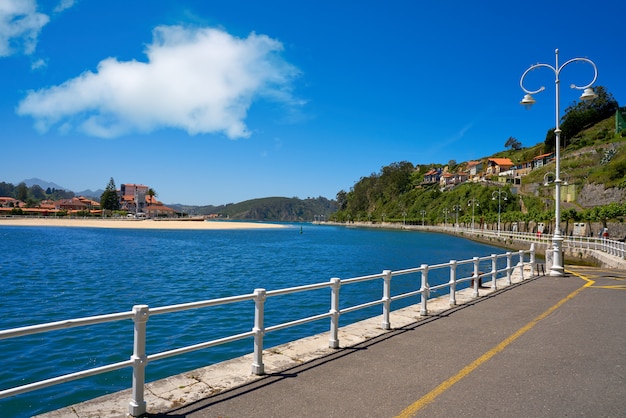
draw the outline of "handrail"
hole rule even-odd
[[[621,241],[613,240],[606,237],[574,236],[562,236],[563,242],[563,248],[574,249],[583,249],[600,251],[626,260],[626,243]],[[435,230],[440,229],[445,232],[461,233],[465,234],[485,236],[504,239],[513,239],[524,242],[548,245],[552,245],[553,236],[549,234],[540,234],[524,232],[506,231],[497,231],[493,230],[452,226],[453,227],[427,227],[424,229]]]
[[[511,284],[511,273],[518,268],[524,281],[524,266],[530,265],[532,277],[535,271],[535,248],[533,243],[529,249],[463,260],[433,265],[422,264],[421,266],[397,271],[385,270],[381,273],[344,279],[334,278],[327,282],[274,290],[256,289],[253,293],[202,301],[152,308],[145,305],[135,305],[131,311],[68,320],[4,330],[0,330],[0,339],[6,339],[58,330],[108,322],[132,319],[134,324],[134,337],[133,352],[129,360],[64,375],[0,391],[0,399],[28,392],[46,387],[127,367],[133,368],[132,398],[129,403],[129,412],[133,417],[145,414],[147,405],[144,399],[145,368],[151,362],[247,338],[254,337],[252,372],[256,374],[264,374],[263,353],[263,337],[267,333],[323,319],[330,318],[329,348],[339,348],[338,332],[340,315],[382,304],[382,329],[391,329],[390,318],[390,302],[420,295],[420,315],[428,315],[428,300],[432,291],[448,287],[450,291],[450,306],[456,305],[457,284],[472,281],[474,298],[479,297],[479,278],[492,276],[492,289],[496,290],[496,282],[502,273],[506,273],[507,284]],[[171,350],[150,354],[146,354],[147,321],[151,316],[221,305],[228,305],[251,300],[255,302],[254,327],[250,331]],[[318,290],[330,287],[329,311],[266,327],[264,321],[264,303],[268,297]],[[382,297],[365,303],[339,308],[341,286],[381,279],[384,284]],[[391,296],[391,285],[393,277],[421,273],[420,289],[411,290]],[[428,280],[429,271],[449,269],[450,281],[431,285]],[[474,265],[471,274],[465,277],[457,277],[457,266],[468,264]],[[491,271],[480,272],[479,264],[491,260]],[[498,268],[498,262],[501,258],[506,260],[506,268]],[[512,263],[513,255],[517,255],[517,264]]]

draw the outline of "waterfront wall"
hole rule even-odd
[[[402,223],[372,223],[368,222],[336,223],[327,222],[326,224],[345,226],[377,228],[401,229],[449,234],[482,243],[516,251],[528,249],[530,243],[528,239],[517,239],[515,233],[503,230],[498,237],[493,229],[471,229],[464,227],[457,228],[452,226],[436,226],[406,225]],[[622,257],[616,256],[595,249],[563,246],[565,264],[588,265],[606,268],[626,269],[626,260]],[[547,234],[542,239],[534,242],[538,260],[545,259],[546,251],[552,251],[552,242]],[[617,234],[626,234],[626,225],[619,223],[609,224],[610,231],[617,231]],[[587,226],[587,228],[602,227],[600,223]],[[615,240],[615,234],[610,237]],[[591,233],[589,237],[595,237]]]

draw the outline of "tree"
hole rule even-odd
[[[154,189],[150,188],[149,188],[147,192],[147,195],[150,196],[150,203],[153,204],[154,204],[154,199],[158,194]]]
[[[25,203],[28,198],[28,188],[24,182],[22,182],[17,186],[16,191],[16,199],[21,201]]]
[[[518,150],[522,149],[522,144],[517,139],[513,137],[509,137],[505,144],[503,145],[507,148],[509,148],[509,147],[514,150]]]
[[[586,128],[611,116],[615,113],[618,108],[618,104],[611,94],[602,86],[597,86],[594,88],[597,98],[587,102],[581,101],[572,103],[565,111],[565,113],[561,120],[560,128],[562,132],[560,136],[561,140],[561,146],[566,147],[573,138]],[[554,127],[546,136],[545,143],[547,152],[554,150],[555,142]]]
[[[41,186],[35,184],[31,187],[31,191],[32,197],[36,200],[42,200],[46,198],[45,192],[44,191]]]
[[[119,200],[117,193],[117,189],[113,178],[111,177],[109,182],[100,198],[100,202],[102,210],[108,210],[112,211],[120,209],[120,205]]]

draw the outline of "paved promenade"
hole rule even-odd
[[[626,417],[626,271],[568,266],[565,278],[541,277],[524,281],[453,308],[433,310],[430,316],[422,320],[392,318],[392,330],[351,345],[344,330],[342,349],[317,351],[318,357],[272,373],[272,364],[265,364],[269,374],[211,396],[196,387],[181,388],[188,396],[195,391],[197,400],[147,415],[153,417],[437,417],[463,416],[472,417],[550,417],[581,416]],[[47,416],[122,416],[110,409],[88,415],[74,409],[72,415],[60,410]],[[288,356],[289,347],[283,347],[281,355]]]

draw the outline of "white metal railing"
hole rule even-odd
[[[132,398],[129,403],[129,413],[133,416],[139,416],[146,413],[146,402],[144,398],[145,372],[146,366],[151,362],[251,337],[254,341],[253,351],[252,374],[264,374],[263,353],[263,338],[266,333],[323,319],[330,318],[329,348],[339,348],[339,315],[382,304],[382,329],[390,330],[391,302],[420,294],[420,315],[428,315],[428,299],[431,293],[441,289],[449,288],[450,306],[456,305],[457,284],[471,281],[472,297],[479,298],[479,286],[482,278],[491,278],[491,289],[497,290],[497,279],[505,278],[507,286],[511,284],[511,277],[515,269],[519,269],[520,277],[524,281],[524,265],[530,265],[530,277],[535,276],[535,249],[533,243],[529,250],[486,256],[434,265],[423,264],[419,267],[395,271],[385,270],[381,273],[346,279],[332,278],[327,282],[269,291],[255,288],[254,293],[217,299],[153,308],[143,305],[134,305],[131,311],[68,320],[4,330],[0,330],[0,340],[102,323],[132,319],[134,324],[133,352],[129,360],[124,361],[60,376],[0,391],[0,399],[91,376],[132,366]],[[255,305],[254,326],[250,331],[167,351],[151,354],[146,354],[147,321],[152,316],[253,300]],[[296,320],[266,327],[264,321],[264,306],[266,299],[283,295],[312,291],[329,287],[331,293],[328,311]],[[383,279],[383,293],[381,298],[358,305],[340,308],[340,288],[351,284]],[[421,273],[421,281],[418,289],[392,296],[391,287],[393,278],[398,276]],[[430,271],[449,269],[449,281],[431,286],[428,279]],[[471,265],[471,274],[465,277],[459,277],[457,268],[462,265]],[[480,270],[480,262],[491,264],[491,270],[484,272]],[[498,269],[498,260],[506,260],[506,266]],[[515,256],[518,263],[512,262]]]
[[[595,250],[604,252],[610,255],[626,259],[626,243],[621,241],[612,240],[605,237],[596,237],[562,236],[563,240],[562,248],[567,249],[580,249]],[[548,234],[542,234],[522,232],[489,230],[485,229],[458,227],[451,226],[440,229],[456,233],[461,233],[471,235],[475,235],[505,239],[509,238],[518,241],[540,244],[550,246],[552,243],[553,236]],[[429,227],[432,231],[438,228]]]

